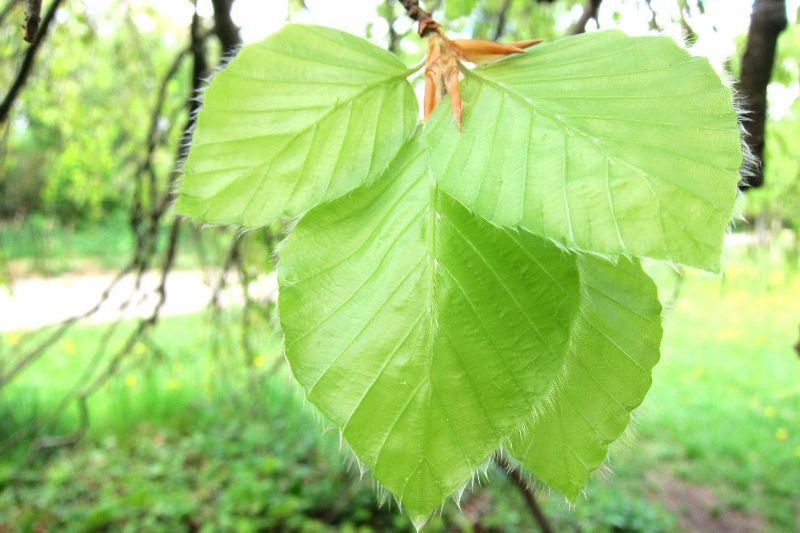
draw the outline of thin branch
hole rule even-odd
[[[742,189],[761,187],[764,182],[763,166],[765,129],[767,109],[767,89],[772,73],[778,37],[788,24],[785,0],[756,0],[753,8],[745,52],[741,64],[741,76],[737,86],[741,100],[743,110],[747,117],[745,128],[744,140],[756,162],[745,162],[741,170],[742,181],[740,185]]]
[[[424,10],[421,7],[418,0],[398,0],[403,6],[407,14],[410,18],[418,23],[418,34],[424,37],[428,31],[439,27],[438,26],[432,17],[431,13]]]
[[[499,41],[503,34],[505,33],[508,15],[511,5],[511,0],[504,0],[497,17],[497,24],[493,36],[493,40]]]
[[[659,31],[663,31],[657,20],[657,14],[655,10],[652,5],[652,0],[645,0],[645,3],[651,14],[651,17],[649,22],[649,26],[650,30]]]
[[[602,0],[586,0],[586,1],[582,15],[573,27],[571,31],[573,35],[584,33],[587,25],[590,20],[594,20],[597,24],[599,10]]]
[[[6,123],[11,109],[32,71],[36,55],[42,44],[55,17],[55,13],[62,4],[64,0],[53,0],[50,5],[42,21],[36,38],[27,50],[17,75],[8,91],[5,95],[0,103],[0,125]]]
[[[231,11],[233,0],[212,0],[213,10],[215,25],[215,32],[222,45],[224,55],[231,55],[237,50],[241,43],[241,39],[239,29],[232,20]]]
[[[432,18],[430,13],[422,9],[420,5],[418,0],[398,0],[403,6],[406,11],[407,15],[413,20],[417,22],[421,22],[424,20]]]
[[[398,34],[394,27],[394,23],[396,19],[393,0],[385,0],[384,10],[384,18],[386,21],[389,28],[387,49],[391,52],[396,53],[398,49],[400,40],[402,36]]]
[[[519,468],[510,464],[508,460],[502,455],[498,453],[494,455],[494,461],[506,474],[523,496],[529,509],[530,510],[542,533],[555,533],[547,518],[536,500],[534,492],[530,488]]]

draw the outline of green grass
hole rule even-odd
[[[20,223],[0,222],[0,283],[3,270],[15,277],[30,275],[56,275],[68,272],[107,271],[122,268],[131,260],[135,249],[135,239],[124,213],[109,214],[104,224],[87,226],[68,226],[55,221],[37,217],[29,217]],[[194,224],[184,224],[181,233],[181,242],[191,241],[195,244],[202,243],[209,255],[219,254],[230,245],[231,231],[224,228],[201,231]],[[202,259],[197,252],[199,246],[179,246],[175,263],[177,268],[197,268],[202,266]],[[165,223],[158,232],[157,253],[162,255],[166,248],[169,229]],[[158,269],[160,262],[156,261],[153,267]]]
[[[91,422],[88,437],[74,449],[64,449],[19,471],[20,450],[1,457],[0,523],[15,524],[22,530],[188,531],[200,526],[203,531],[405,531],[411,527],[392,505],[378,505],[370,477],[361,478],[348,453],[340,451],[338,432],[323,425],[282,370],[270,378],[266,374],[278,355],[279,341],[265,329],[252,340],[259,351],[251,361],[218,333],[237,335],[235,321],[220,331],[200,315],[163,321],[153,339],[160,352],[141,344],[122,364],[116,375],[90,401]],[[692,527],[720,531],[735,523],[771,531],[795,531],[800,515],[800,359],[792,349],[800,323],[800,276],[777,259],[762,254],[731,256],[724,280],[691,271],[683,281],[677,305],[667,312],[662,360],[655,371],[652,391],[637,413],[633,432],[612,452],[610,473],[591,481],[584,499],[571,509],[558,494],[542,492],[540,498],[557,531],[681,531]],[[94,353],[105,327],[79,327],[13,385],[0,392],[0,439],[43,413],[75,382]],[[518,493],[500,474],[490,471],[485,488],[466,491],[461,513],[450,503],[431,530],[470,530],[470,516],[479,516],[485,530],[528,531],[535,527]],[[53,431],[67,432],[77,426],[77,410],[72,408],[56,422]],[[660,268],[654,270],[665,295],[671,294],[674,276]],[[15,335],[5,335],[1,359],[20,339]],[[110,344],[120,343],[125,331],[119,331]]]

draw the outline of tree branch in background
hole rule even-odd
[[[407,14],[410,18],[418,23],[418,34],[424,37],[429,29],[432,29],[438,27],[430,13],[422,9],[418,0],[399,0],[405,9]]]
[[[745,126],[744,141],[755,159],[752,163],[746,161],[741,170],[742,181],[740,187],[744,189],[761,187],[764,182],[764,140],[767,109],[767,87],[771,77],[775,56],[778,37],[787,25],[786,5],[784,0],[756,0],[753,8],[745,52],[742,59],[740,80],[737,86],[743,110],[745,114]]]
[[[385,0],[384,11],[384,17],[389,27],[387,48],[390,52],[397,53],[399,42],[401,37],[394,28],[394,23],[396,19],[393,0]]]
[[[511,4],[511,0],[503,0],[503,2],[497,16],[497,24],[493,36],[493,41],[499,41],[505,32],[507,22],[507,18],[508,14]]]
[[[590,20],[594,20],[597,24],[599,10],[602,0],[586,0],[583,12],[581,16],[573,27],[571,31],[573,35],[584,33],[586,30],[586,26]]]
[[[24,34],[23,39],[29,43],[33,43],[36,39],[38,33],[39,25],[41,21],[41,16],[42,0],[26,0],[26,13],[24,27]]]
[[[554,533],[553,529],[535,498],[535,494],[530,488],[519,468],[513,465],[502,455],[498,453],[494,455],[494,460],[497,466],[501,468],[512,482],[516,486],[523,496],[530,510],[542,533]]]
[[[424,20],[432,18],[430,13],[422,9],[420,5],[418,0],[398,0],[402,4],[408,15],[411,19],[417,22],[421,22]]]
[[[53,0],[43,18],[35,39],[26,52],[17,75],[8,91],[4,96],[2,102],[0,102],[0,125],[6,123],[11,109],[25,83],[32,71],[36,55],[47,34],[49,28],[55,17],[56,12],[63,2],[63,0]]]
[[[241,39],[239,29],[233,21],[231,15],[231,8],[234,0],[212,0],[215,25],[215,32],[222,45],[224,54],[228,55],[232,54],[237,50],[241,43]]]

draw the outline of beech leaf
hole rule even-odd
[[[544,239],[513,230],[498,228],[480,219],[440,192],[430,178],[427,156],[417,137],[403,148],[385,175],[373,185],[310,211],[299,223],[281,251],[279,311],[285,337],[286,357],[310,401],[341,429],[344,439],[381,484],[396,495],[417,525],[470,478],[491,453],[532,414],[537,401],[544,399],[561,366],[567,345],[569,325],[577,309],[578,275],[575,259]]]
[[[629,422],[631,411],[642,403],[651,383],[651,371],[658,360],[661,337],[661,308],[655,284],[636,262],[622,259],[616,264],[597,257],[580,256],[577,263],[580,276],[580,307],[571,329],[569,348],[566,355],[564,375],[559,379],[557,391],[536,416],[533,423],[523,432],[512,437],[511,453],[543,482],[559,490],[574,502],[592,474],[604,461],[610,444],[622,435]],[[564,290],[564,298],[572,297],[571,292]]]
[[[461,92],[464,103],[463,131],[458,131],[446,106],[440,104],[427,126],[425,138],[431,149],[433,172],[442,190],[490,221],[503,226],[519,226],[574,249],[610,255],[643,256],[718,271],[724,231],[732,215],[742,159],[739,128],[730,93],[704,58],[692,57],[667,37],[631,37],[614,30],[585,34],[538,45],[523,54],[471,70],[465,69]]]
[[[204,104],[198,116],[191,150],[184,166],[177,211],[211,223],[236,224],[251,227],[269,224],[281,215],[297,215],[323,201],[336,198],[369,181],[382,170],[416,126],[419,105],[407,80],[408,70],[397,57],[363,39],[324,27],[288,24],[262,42],[244,47],[214,79],[204,96]]]

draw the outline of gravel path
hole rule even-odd
[[[35,329],[54,324],[85,313],[94,307],[114,278],[115,274],[96,274],[90,275],[70,274],[52,278],[35,277],[17,280],[10,286],[0,287],[0,332],[6,332]],[[121,319],[148,317],[159,299],[156,290],[160,281],[160,272],[145,272],[138,290],[134,287],[135,279],[133,275],[126,276],[114,287],[105,303],[83,323],[106,323]],[[201,311],[208,305],[213,293],[213,286],[210,280],[217,281],[219,273],[208,274],[201,271],[179,271],[170,273],[167,278],[165,303],[161,311],[161,316],[185,315]],[[274,273],[255,280],[249,288],[252,297],[261,300],[277,298],[277,283]],[[243,296],[238,280],[231,275],[228,287],[219,297],[223,306],[242,304]],[[125,307],[129,299],[131,304]]]

